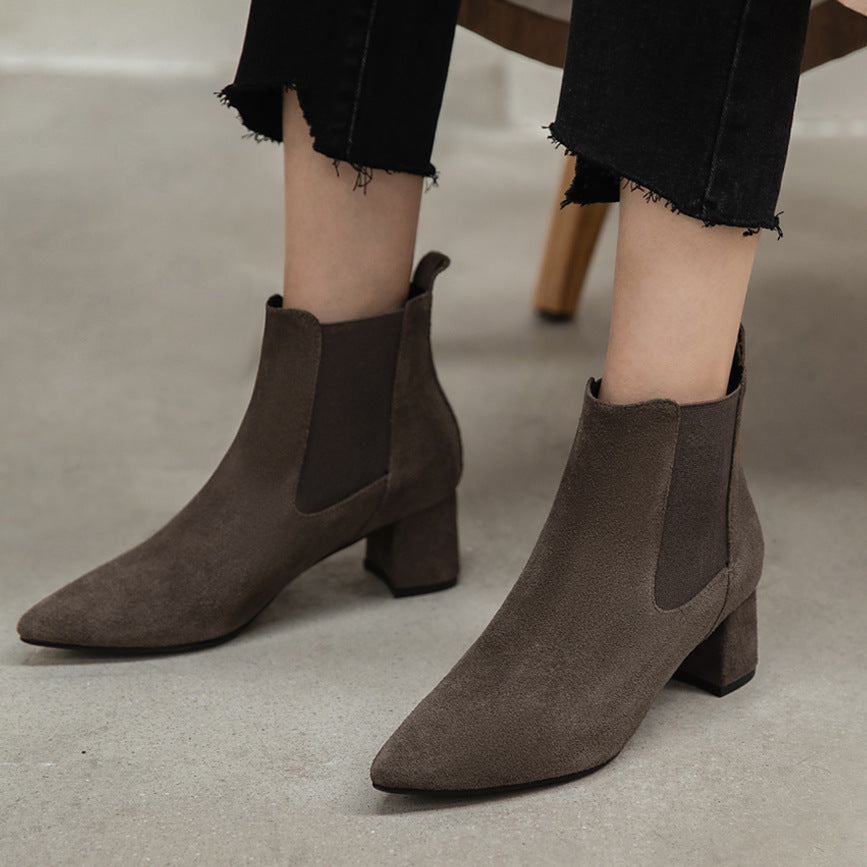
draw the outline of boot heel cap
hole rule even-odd
[[[753,679],[755,673],[755,669],[728,684],[721,686],[709,680],[704,679],[688,672],[679,670],[673,675],[673,679],[678,681],[704,690],[713,695],[723,698],[746,684]]]
[[[387,573],[371,560],[366,558],[363,563],[365,569],[378,578],[386,585],[395,598],[403,598],[441,591],[455,586],[459,580],[457,576],[449,580],[423,586],[401,587],[394,584],[390,579]]]

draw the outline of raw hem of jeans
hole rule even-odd
[[[322,145],[315,124],[311,122],[303,104],[301,90],[296,82],[284,82],[253,84],[238,84],[233,82],[214,94],[224,106],[234,109],[242,125],[249,130],[243,137],[253,139],[256,143],[267,142],[282,144],[282,138],[267,133],[260,128],[256,128],[250,118],[245,116],[237,96],[238,93],[267,93],[279,90],[283,93],[293,91],[299,94],[299,101],[302,101],[302,112],[310,125],[314,150],[331,159],[338,177],[342,166],[349,166],[356,174],[353,190],[360,189],[364,192],[373,178],[374,171],[382,171],[387,174],[398,173],[414,174],[428,179],[425,191],[438,185],[438,172],[432,164],[428,163],[424,168],[414,165],[395,163],[385,165],[376,160],[368,161],[359,161],[340,156],[330,148]]]
[[[752,226],[745,220],[709,219],[699,211],[692,208],[680,205],[649,183],[609,162],[604,162],[586,155],[579,149],[574,149],[559,137],[551,124],[544,128],[548,130],[548,139],[558,148],[563,148],[566,154],[594,163],[603,169],[620,178],[619,185],[621,190],[643,191],[645,201],[660,202],[673,213],[685,215],[701,221],[704,227],[723,225],[744,229],[743,234],[746,237],[758,234],[763,228],[776,231],[778,240],[782,239],[783,234],[778,217],[784,212],[778,212],[772,219],[764,221],[756,221]],[[565,192],[563,201],[559,204],[561,208],[569,204],[587,205],[594,203],[598,200],[583,200],[572,193],[572,186]]]

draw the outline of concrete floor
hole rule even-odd
[[[793,142],[781,204],[786,240],[764,236],[747,312],[751,382],[743,432],[745,460],[766,533],[767,561],[760,597],[761,665],[751,685],[722,701],[681,685],[668,686],[620,758],[588,779],[536,792],[469,801],[383,796],[368,785],[368,764],[383,741],[482,629],[517,576],[543,522],[572,438],[584,380],[602,369],[614,236],[607,225],[577,322],[555,327],[535,320],[527,305],[560,159],[542,137],[444,122],[436,155],[442,183],[426,197],[419,250],[443,248],[455,261],[436,289],[434,338],[441,375],[463,425],[467,470],[461,489],[462,584],[448,593],[397,601],[361,569],[359,548],[344,551],[304,575],[240,638],[222,647],[184,656],[115,659],[25,646],[13,634],[17,615],[46,592],[140,540],[170,517],[200,486],[230,441],[250,393],[266,296],[279,288],[281,269],[280,150],[242,139],[236,120],[209,95],[223,80],[145,80],[17,75],[0,84],[5,145],[0,170],[0,294],[0,583],[0,864],[100,864],[863,864],[867,843],[864,646],[867,501],[867,257],[864,252],[866,183],[863,138],[799,138]]]

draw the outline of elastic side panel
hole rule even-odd
[[[727,564],[727,504],[739,391],[716,403],[682,406],[677,442],[655,582],[655,601],[662,609],[673,609],[689,601]]]
[[[402,311],[373,318],[323,325],[321,357],[305,457],[300,476],[296,504],[299,510],[306,513],[318,511],[336,503],[386,474],[389,466],[390,422],[393,385],[403,317]]]

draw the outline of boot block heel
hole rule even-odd
[[[726,618],[711,635],[693,650],[672,677],[677,680],[699,687],[719,697],[725,696],[744,685],[754,676],[757,663],[757,628],[756,597],[754,593]]]
[[[456,512],[456,497],[454,493],[440,503],[379,529],[368,535],[364,566],[387,584],[394,597],[411,596],[450,588],[456,584],[459,568],[458,542]]]

